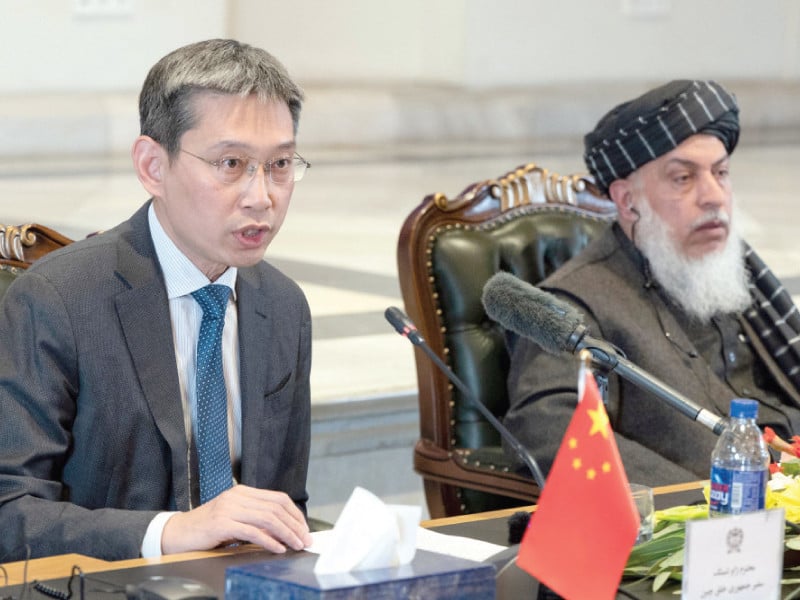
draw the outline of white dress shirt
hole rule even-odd
[[[202,316],[202,308],[190,294],[212,282],[180,251],[161,226],[151,203],[148,214],[150,232],[164,277],[168,297],[184,421],[188,448],[197,431],[196,364],[196,350]],[[238,341],[238,321],[235,286],[237,274],[236,267],[229,267],[214,283],[229,286],[232,291],[226,310],[222,344],[223,366],[228,402],[228,432],[232,464],[237,464],[241,457],[241,410]],[[160,514],[151,521],[142,544],[142,557],[161,556],[161,536],[166,522],[175,513],[166,512]]]

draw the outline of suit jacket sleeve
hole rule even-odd
[[[137,558],[146,527],[158,511],[83,507],[70,502],[73,495],[81,495],[80,491],[64,485],[66,461],[75,448],[71,428],[78,417],[79,361],[66,310],[57,292],[46,279],[35,273],[29,273],[14,282],[0,303],[0,456],[0,554],[7,560],[24,558],[26,544],[30,546],[33,557],[76,551],[81,548],[92,548],[95,555],[110,559]],[[111,436],[113,431],[97,430],[96,436]],[[49,310],[37,310],[44,298]]]

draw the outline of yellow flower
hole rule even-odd
[[[785,518],[790,521],[797,522],[800,520],[800,479],[794,478],[786,478],[781,481],[783,488],[773,490],[771,485],[767,485],[767,491],[765,503],[765,508],[770,509],[770,508],[783,507],[785,512]]]
[[[772,481],[767,486],[765,501],[765,508],[770,509],[780,507],[784,508],[786,520],[794,522],[800,521],[800,478],[782,477],[779,480],[773,476]],[[707,503],[709,502],[710,485],[706,484],[703,489],[703,493]]]

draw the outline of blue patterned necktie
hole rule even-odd
[[[232,470],[228,437],[227,398],[222,361],[222,334],[226,308],[230,290],[228,286],[211,284],[195,291],[192,295],[201,307],[203,314],[197,347],[196,385],[197,401],[197,437],[196,444],[199,463],[200,497],[201,505],[232,486]]]

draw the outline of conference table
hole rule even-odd
[[[78,554],[69,554],[4,564],[8,587],[0,586],[0,598],[11,597],[20,598],[24,582],[42,581],[66,592],[67,582],[74,568],[78,566],[85,576],[86,598],[100,598],[119,597],[127,584],[135,584],[155,575],[185,577],[202,581],[214,589],[220,599],[224,598],[225,568],[267,560],[290,559],[307,554],[302,552],[276,556],[251,545],[171,555],[149,559],[142,558],[118,561],[107,561]],[[441,533],[467,537],[508,546],[508,518],[516,512],[535,509],[531,506],[425,521],[421,525]],[[510,562],[497,579],[497,598],[536,597],[539,584]],[[655,488],[656,509],[702,501],[702,481]],[[674,591],[681,589],[677,583],[669,583],[656,594],[651,591],[652,580],[626,583],[625,587],[641,599],[675,598]],[[26,599],[47,598],[29,589]],[[492,563],[501,568],[513,554],[499,562]],[[79,598],[77,591],[77,583],[73,583],[73,598]]]

